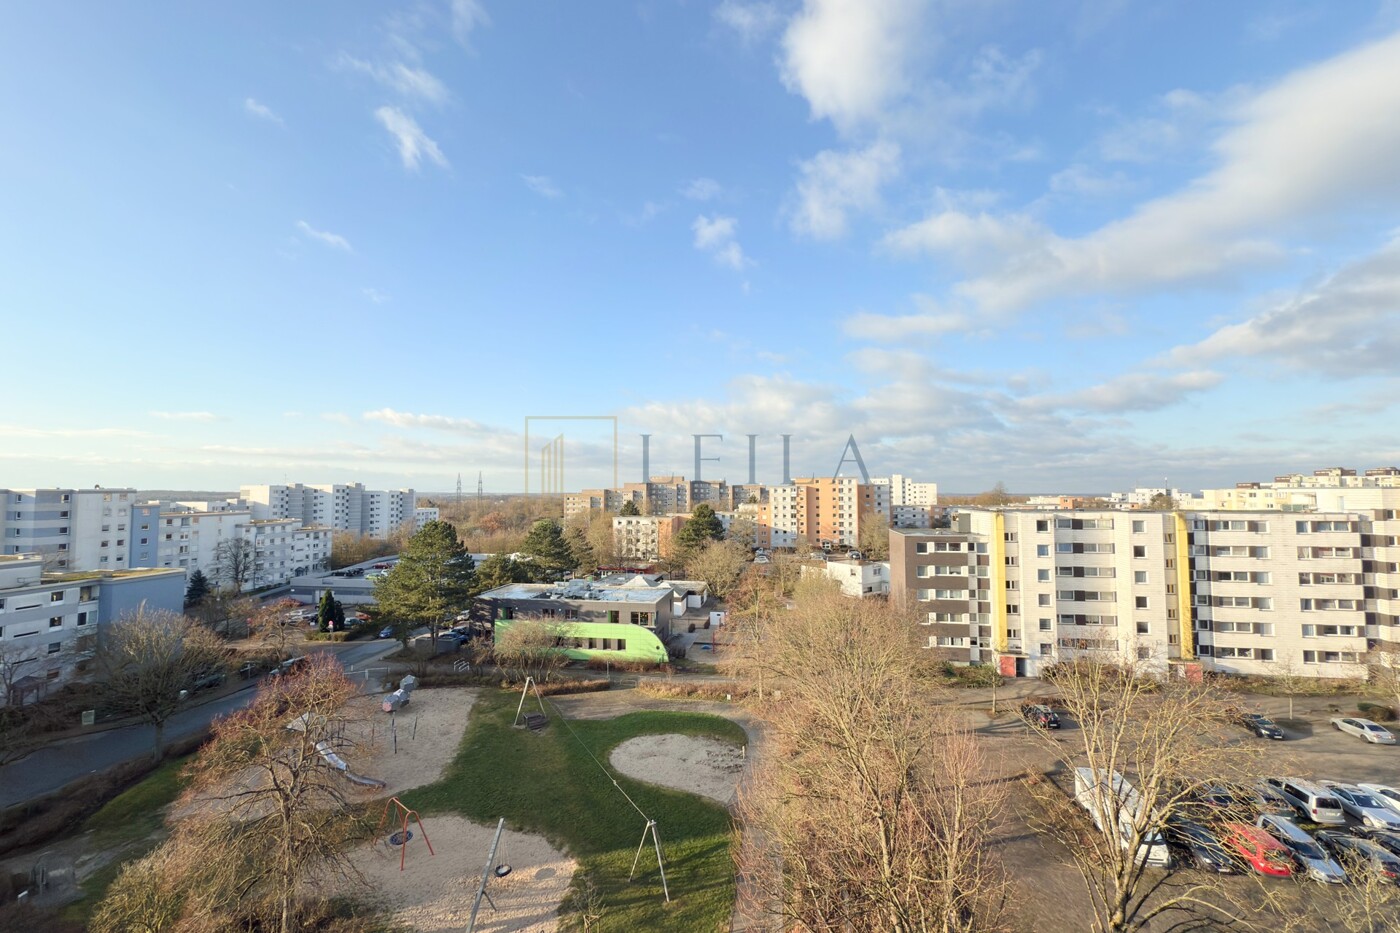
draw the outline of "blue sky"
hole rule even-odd
[[[747,479],[746,434],[759,434],[759,480],[778,479],[782,434],[791,434],[793,473],[831,473],[852,433],[872,471],[937,480],[946,489],[1099,490],[1141,483],[1199,487],[1336,464],[1364,467],[1400,462],[1400,5],[860,0],[642,0],[625,3],[441,0],[415,3],[246,3],[234,8],[148,3],[12,6],[0,37],[0,290],[7,403],[0,413],[0,484],[221,488],[287,479],[450,488],[459,473],[496,491],[520,489],[526,415],[616,415],[624,480],[640,478],[639,433],[652,434],[652,469],[693,473],[691,433],[709,433],[705,478]],[[569,488],[611,478],[611,435],[604,425],[534,423],[531,439],[564,433]]]

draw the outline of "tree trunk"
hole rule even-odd
[[[155,761],[159,761],[162,755],[164,744],[164,740],[165,718],[160,718],[153,723],[155,732],[155,737],[152,758]]]

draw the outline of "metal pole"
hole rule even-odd
[[[629,874],[629,883],[633,880],[639,861],[641,852],[645,844],[648,832],[651,826],[651,822],[649,821],[643,832],[634,861],[631,872]]]
[[[658,860],[658,864],[666,902],[670,902],[668,885],[665,873],[659,841],[659,837],[655,821],[651,820],[649,823]]]
[[[526,681],[522,689],[522,693],[513,725],[518,725],[523,705],[529,689],[533,684],[533,677],[527,675]]]
[[[503,830],[504,818],[500,818],[498,825],[479,884],[478,890],[474,900],[468,926],[467,933],[474,933],[476,920],[481,900],[486,893],[486,887],[490,873],[494,865],[496,852]]]

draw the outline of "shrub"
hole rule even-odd
[[[609,669],[614,671],[639,673],[660,672],[668,673],[672,671],[671,665],[654,662],[631,660],[610,660],[592,657],[583,664],[586,669],[600,671]]]
[[[1357,704],[1357,708],[1363,716],[1377,722],[1392,722],[1396,720],[1395,712],[1391,706],[1362,701]]]
[[[635,689],[639,694],[661,698],[696,699],[717,701],[742,700],[754,694],[753,689],[746,685],[731,682],[715,683],[648,679],[639,683]]]

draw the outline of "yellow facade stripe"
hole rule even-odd
[[[998,511],[994,517],[994,530],[990,557],[992,585],[991,599],[993,606],[993,635],[995,652],[1004,653],[1008,650],[1007,622],[1007,610],[1005,524],[1004,515]]]
[[[1182,660],[1195,660],[1193,632],[1193,613],[1191,591],[1191,579],[1187,523],[1183,513],[1174,513],[1177,569],[1177,596],[1180,646],[1179,653]]]

